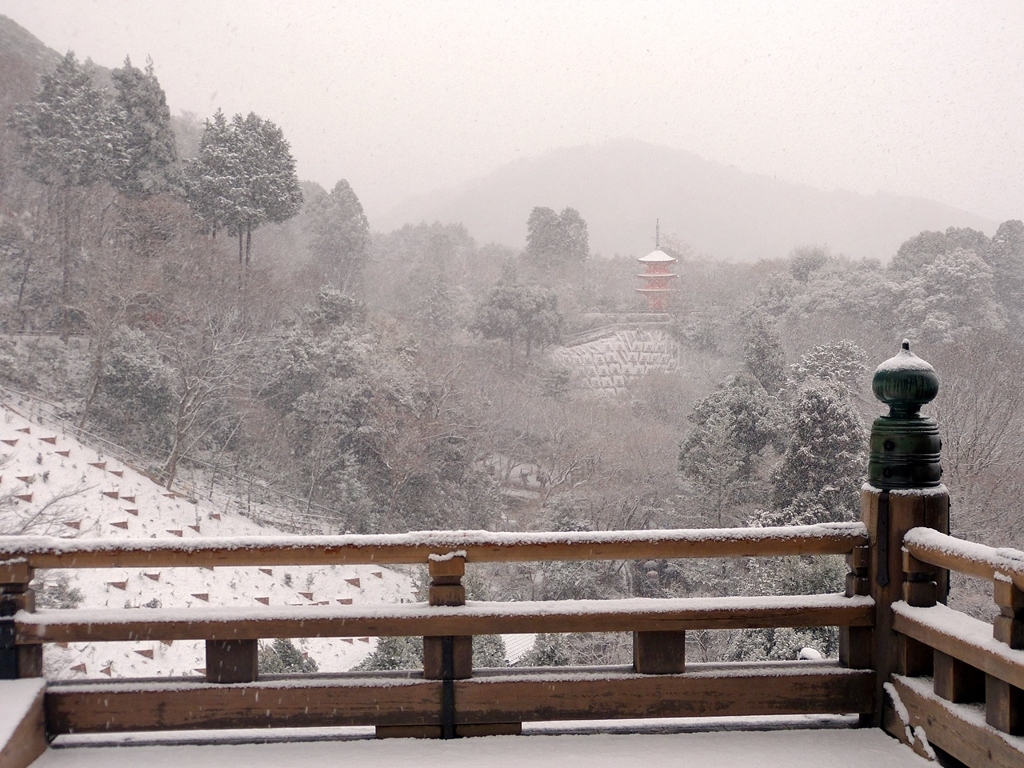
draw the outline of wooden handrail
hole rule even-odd
[[[432,607],[424,603],[408,605],[268,608],[168,609],[77,609],[15,614],[17,643],[211,639],[226,640],[307,637],[410,636],[476,635],[522,633],[663,631],[775,627],[868,626],[874,622],[874,601],[869,597],[847,597],[840,595],[559,601],[549,602],[474,602],[458,607]]]
[[[955,538],[928,528],[914,528],[904,536],[903,548],[916,559],[929,564],[961,573],[994,581],[998,573],[1008,578],[1020,589],[1024,589],[1024,552],[1014,549],[992,547]]]
[[[992,638],[992,625],[941,605],[926,608],[910,606],[901,602],[893,605],[894,620],[893,625],[896,631],[962,662],[1020,688],[1024,686],[1024,651],[1012,649]]]
[[[0,537],[0,583],[4,560],[18,560],[32,568],[188,567],[357,564],[426,564],[430,555],[463,552],[467,562],[518,562],[576,560],[624,560],[678,558],[758,557],[848,553],[869,541],[864,523],[783,527],[719,529],[520,533],[498,533],[483,531],[422,532],[386,535],[238,537],[217,539],[84,540],[49,537]]]

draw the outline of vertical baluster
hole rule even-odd
[[[844,666],[854,669],[871,669],[872,657],[873,627],[840,627],[839,659]],[[847,597],[870,595],[871,587],[869,573],[871,562],[871,551],[869,546],[858,546],[845,556],[849,571],[846,576],[846,589],[845,593]]]
[[[986,675],[985,685],[986,699],[986,720],[988,724],[1003,732],[1018,735],[1024,734],[1024,691],[991,675]],[[1024,592],[1017,587],[1008,575],[996,574],[994,585],[994,599],[1000,611],[994,622],[993,634],[996,639],[1018,649],[1024,648]]]

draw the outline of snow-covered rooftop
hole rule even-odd
[[[639,258],[638,261],[642,263],[673,262],[678,260],[670,256],[660,249],[656,249],[646,256]]]

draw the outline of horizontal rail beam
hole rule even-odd
[[[847,597],[840,595],[602,600],[534,602],[474,602],[458,607],[433,607],[425,604],[382,606],[301,607],[274,609],[228,608],[214,609],[111,609],[48,611],[16,614],[17,643],[170,640],[199,639],[219,640],[312,637],[480,635],[520,633],[660,631],[776,627],[871,626],[874,620],[874,601],[869,597]]]
[[[545,720],[866,712],[872,707],[873,672],[845,669],[832,662],[791,662],[772,664],[696,665],[687,675],[641,676],[625,668],[584,671],[528,670],[455,682],[456,724]],[[47,723],[51,734],[119,731],[345,725],[439,725],[442,682],[392,677],[307,678],[224,686],[184,683],[110,683],[51,685],[46,694]]]
[[[1024,688],[1024,651],[1013,649],[992,637],[992,625],[951,609],[941,604],[926,608],[910,606],[903,602],[893,604],[893,630],[912,638],[930,647],[1019,688]]]
[[[498,533],[482,531],[427,532],[387,535],[237,537],[216,539],[128,540],[71,540],[52,537],[0,537],[0,562],[24,557],[31,568],[184,567],[425,563],[431,555],[463,551],[468,562],[519,562],[573,560],[611,560],[845,554],[869,542],[863,523],[783,527],[682,530],[516,533]]]
[[[994,579],[997,573],[1009,577],[1018,588],[1024,589],[1024,552],[1014,549],[992,547],[963,540],[926,528],[913,528],[904,537],[903,547],[916,559],[949,570],[990,580]]]
[[[993,768],[1018,768],[1024,764],[1024,740],[998,732],[986,723],[983,710],[945,701],[932,692],[930,681],[894,675],[892,685],[909,715],[911,727],[924,729],[930,743],[938,747],[969,766],[989,766]]]

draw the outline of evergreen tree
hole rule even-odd
[[[559,214],[559,222],[561,241],[561,247],[563,259],[570,264],[582,264],[589,256],[589,241],[587,224],[578,211],[568,206]]]
[[[745,322],[747,333],[744,345],[744,359],[746,368],[769,394],[777,394],[786,381],[786,363],[781,341],[775,320],[763,312],[755,311],[747,316]]]
[[[533,647],[522,658],[516,666],[531,667],[550,667],[567,666],[572,663],[572,654],[568,644],[566,634],[545,634],[537,634]]]
[[[98,383],[104,402],[103,414],[108,425],[126,433],[130,425],[141,426],[152,425],[167,416],[175,400],[174,385],[171,371],[165,366],[157,351],[142,332],[122,326],[114,331]]]
[[[987,256],[987,260],[993,270],[995,291],[1011,322],[1019,329],[1024,322],[1024,222],[1017,220],[1008,220],[1001,224],[991,241]]]
[[[835,383],[844,387],[849,395],[855,396],[860,390],[867,367],[868,356],[866,352],[849,340],[841,340],[837,342],[815,346],[810,352],[802,356],[799,362],[791,366],[792,379],[798,386],[813,380]]]
[[[527,224],[527,253],[530,259],[535,263],[542,266],[550,266],[558,259],[562,246],[562,240],[559,215],[549,207],[535,207],[531,212]]]
[[[790,257],[790,272],[793,278],[802,283],[807,283],[814,272],[818,271],[828,263],[830,258],[826,249],[819,247],[805,247],[795,249]]]
[[[759,521],[770,524],[804,524],[853,520],[857,516],[860,480],[865,472],[867,435],[859,414],[844,391],[830,383],[814,382],[803,387],[794,401],[788,430],[790,441],[781,461],[771,472],[772,491],[771,498],[773,511]]]
[[[298,213],[303,199],[289,145],[279,127],[251,112],[246,118],[236,114],[229,123],[219,109],[212,121],[208,120],[200,144],[198,157],[185,166],[185,189],[189,205],[215,231],[222,227],[238,239],[240,264],[250,264],[252,232],[264,223],[281,223]]]
[[[418,324],[432,335],[439,336],[449,333],[456,325],[456,304],[454,295],[442,271],[438,269],[431,274],[425,276],[422,272],[418,275],[422,290],[417,298],[414,316]]]
[[[423,669],[423,640],[419,637],[396,636],[398,637],[380,637],[373,652],[353,669],[357,671],[388,670]]]
[[[517,346],[522,346],[527,357],[534,347],[542,348],[560,340],[563,319],[558,310],[556,293],[544,288],[519,284],[508,272],[503,279],[493,287],[487,297],[477,308],[476,315],[470,330],[488,339],[503,339],[508,343],[510,363],[514,358],[514,351]]]
[[[320,669],[318,663],[298,650],[290,639],[284,638],[275,638],[272,643],[260,643],[259,648],[258,670],[260,674],[280,674],[315,673]]]
[[[27,176],[53,190],[52,201],[56,219],[58,260],[61,266],[60,313],[60,331],[62,339],[67,340],[72,330],[74,270],[83,239],[81,213],[85,200],[85,191],[96,184],[118,177],[125,165],[124,139],[119,112],[106,102],[102,93],[93,86],[89,73],[80,67],[73,53],[69,51],[52,72],[40,76],[40,88],[33,101],[15,107],[9,122],[20,136],[19,159]]]
[[[762,454],[769,446],[781,444],[782,418],[777,404],[749,374],[739,374],[717,391],[695,404],[688,418],[694,425],[680,445],[679,467],[702,498],[702,509],[710,511],[720,526],[726,511],[759,497],[764,482],[759,475]]]
[[[898,303],[896,314],[907,336],[926,342],[952,342],[979,331],[996,331],[1005,328],[1005,313],[997,298],[995,277],[992,267],[974,250],[954,248],[937,253],[929,261],[904,278],[897,293]]]
[[[154,73],[152,61],[148,61],[144,71],[132,65],[127,56],[123,67],[112,71],[111,76],[116,89],[115,103],[118,108],[124,141],[124,162],[118,167],[113,179],[114,186],[125,195],[135,198],[171,189],[171,176],[177,160],[177,151],[165,94]]]
[[[545,269],[551,269],[584,262],[589,256],[589,244],[587,224],[578,211],[570,207],[565,208],[559,215],[548,207],[535,207],[530,214],[527,224],[528,229],[526,254],[532,262]]]
[[[339,180],[329,194],[312,202],[310,213],[310,249],[328,281],[347,292],[357,283],[368,256],[370,239],[368,221],[358,198],[346,180]]]

